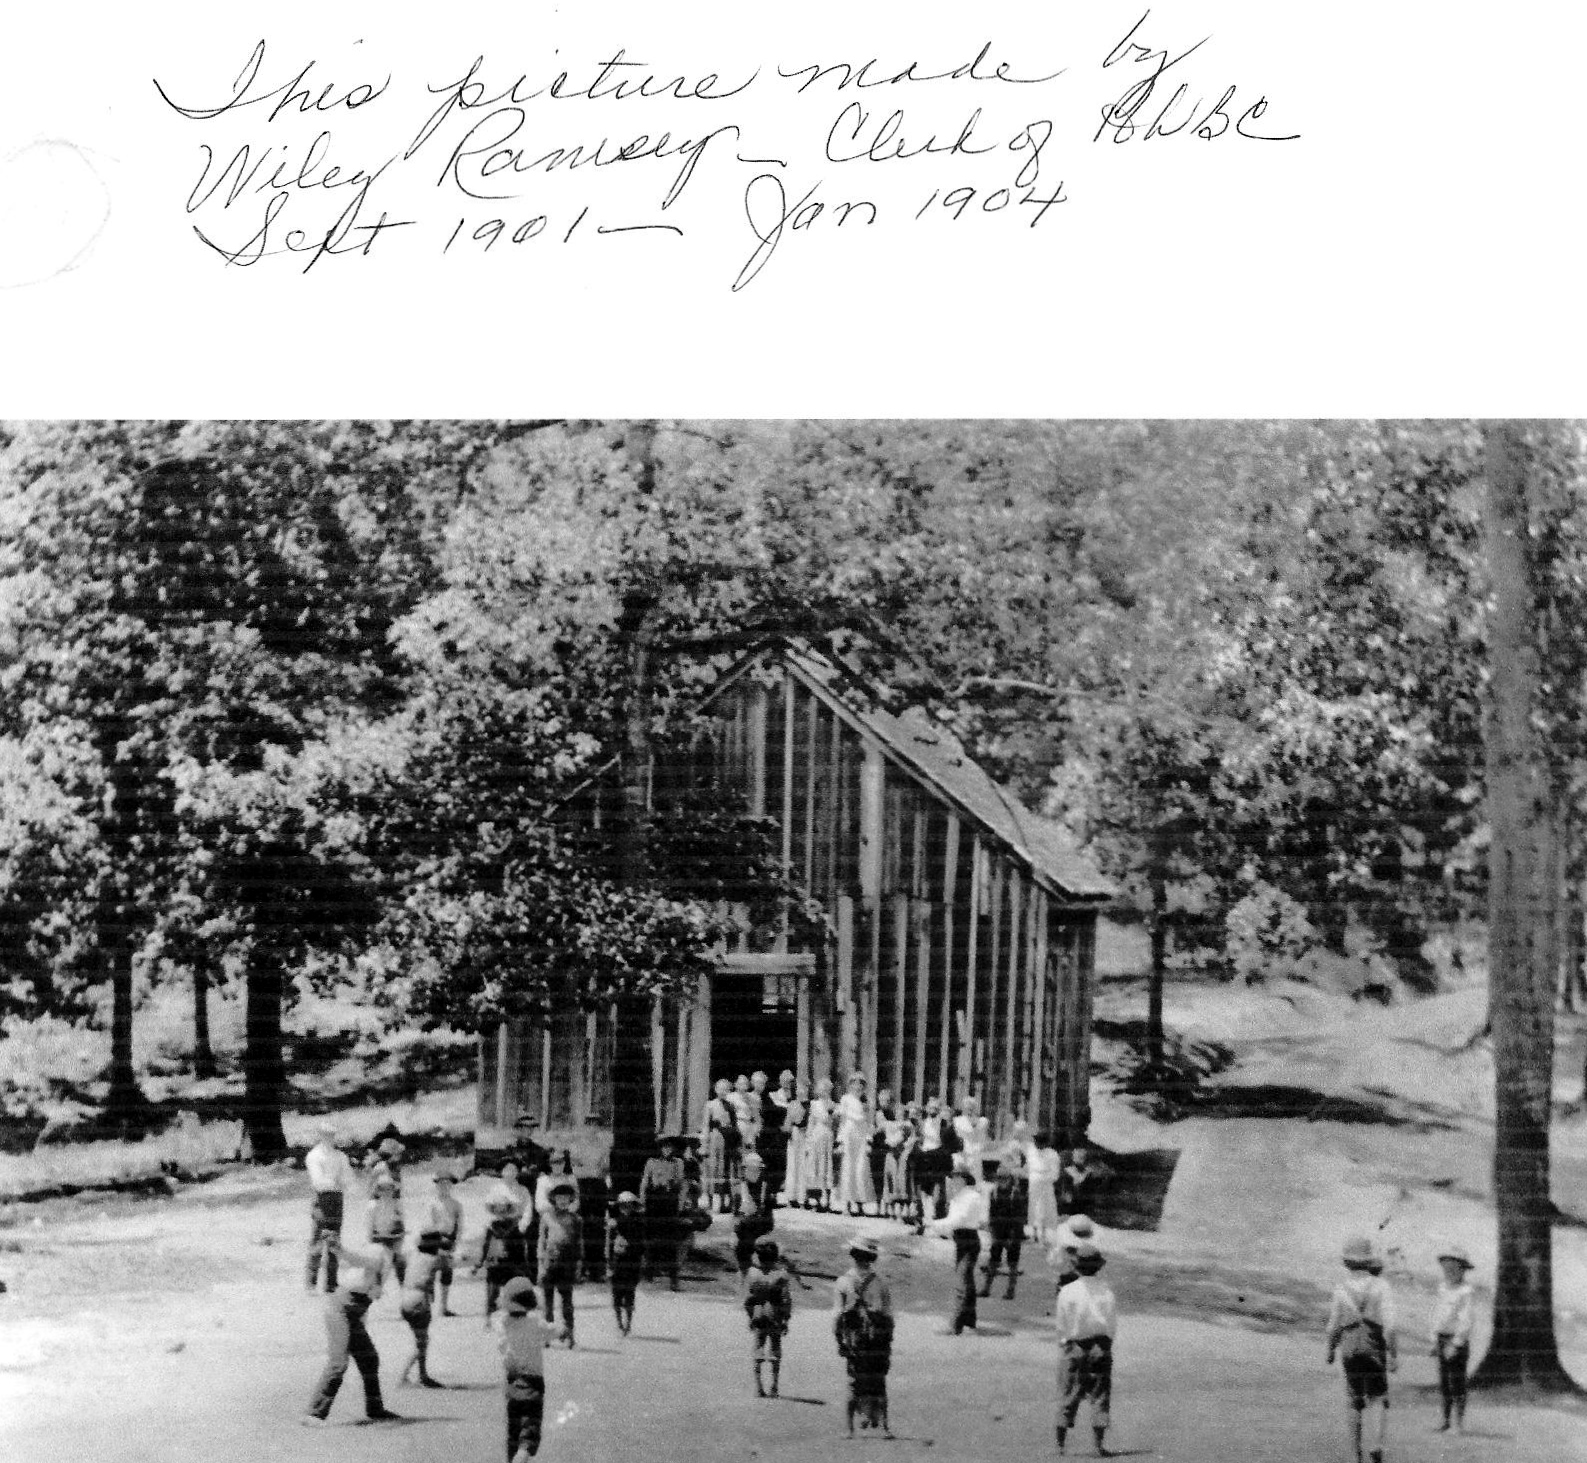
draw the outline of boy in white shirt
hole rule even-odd
[[[1089,1402],[1097,1456],[1110,1456],[1104,1437],[1111,1420],[1112,1350],[1117,1328],[1116,1301],[1110,1286],[1099,1276],[1105,1260],[1096,1245],[1083,1240],[1074,1247],[1074,1263],[1079,1275],[1059,1291],[1055,1314],[1060,1350],[1059,1381],[1060,1408],[1056,1431],[1057,1451],[1064,1453],[1068,1430],[1074,1426],[1082,1401]]]
[[[954,1240],[956,1276],[955,1310],[951,1323],[953,1334],[958,1335],[967,1327],[973,1330],[977,1327],[976,1297],[976,1264],[981,1251],[980,1231],[990,1223],[987,1199],[963,1168],[956,1171],[959,1188],[951,1200],[945,1217],[930,1226],[934,1232],[948,1236]]]
[[[1472,1265],[1464,1246],[1450,1245],[1438,1257],[1443,1274],[1438,1290],[1433,1324],[1434,1340],[1432,1351],[1438,1362],[1442,1415],[1440,1431],[1449,1431],[1452,1415],[1455,1431],[1462,1433],[1467,1399],[1467,1375],[1474,1318],[1475,1295],[1467,1277]]]
[[[501,1293],[502,1310],[494,1322],[504,1366],[507,1453],[510,1463],[524,1463],[538,1452],[542,1433],[545,1395],[544,1358],[546,1343],[552,1330],[536,1312],[534,1285],[525,1277],[518,1277],[508,1282]]]
[[[313,1191],[306,1273],[307,1290],[315,1291],[323,1255],[326,1292],[335,1292],[337,1285],[338,1259],[335,1247],[327,1242],[340,1236],[343,1221],[345,1192],[352,1180],[351,1163],[338,1148],[336,1130],[330,1122],[321,1122],[316,1129],[317,1141],[305,1154],[305,1166]]]

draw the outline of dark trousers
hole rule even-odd
[[[993,1279],[996,1275],[1005,1256],[1007,1260],[1008,1283],[1005,1294],[1007,1298],[1013,1298],[1024,1236],[1020,1230],[1006,1233],[994,1232],[990,1244],[984,1294],[989,1294]]]
[[[506,1455],[510,1463],[521,1450],[533,1457],[538,1451],[542,1433],[545,1387],[543,1378],[530,1376],[509,1376],[506,1385]]]
[[[956,1275],[955,1310],[952,1322],[953,1331],[957,1334],[967,1327],[973,1328],[977,1325],[976,1310],[976,1265],[981,1249],[979,1230],[954,1230]]]
[[[350,1361],[356,1365],[364,1384],[366,1416],[374,1417],[384,1411],[380,1387],[378,1354],[366,1328],[364,1317],[371,1303],[368,1295],[338,1293],[327,1301],[325,1314],[328,1343],[327,1361],[309,1408],[311,1415],[321,1418],[328,1416]]]
[[[1446,1420],[1452,1407],[1458,1408],[1463,1412],[1467,1395],[1467,1376],[1470,1352],[1469,1344],[1456,1347],[1449,1346],[1441,1336],[1438,1360],[1439,1387]]]
[[[488,1317],[495,1312],[498,1306],[501,1291],[509,1281],[522,1275],[522,1268],[514,1265],[493,1265],[485,1266],[485,1313]]]
[[[343,1218],[343,1193],[339,1191],[316,1191],[311,1208],[311,1222],[307,1257],[306,1280],[308,1288],[312,1290],[317,1286],[322,1256],[324,1261],[326,1292],[333,1292],[337,1286],[338,1262],[336,1254],[330,1251],[327,1245],[328,1238],[340,1236]]]
[[[651,1213],[646,1216],[645,1251],[644,1265],[646,1276],[665,1272],[673,1281],[679,1277],[681,1258],[680,1234],[682,1222],[676,1211]]]
[[[563,1330],[570,1338],[573,1334],[574,1320],[573,1289],[576,1270],[571,1266],[548,1264],[543,1269],[540,1279],[543,1302],[543,1314],[546,1325],[555,1324],[554,1307],[556,1300],[560,1297],[562,1314]]]

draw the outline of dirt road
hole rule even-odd
[[[362,1426],[356,1377],[351,1377],[324,1432],[298,1425],[321,1359],[319,1302],[301,1288],[302,1177],[242,1173],[167,1200],[127,1203],[102,1212],[62,1205],[1,1233],[0,1274],[11,1287],[0,1308],[0,1457],[25,1463],[196,1463],[334,1459],[340,1462],[499,1458],[501,1446],[497,1361],[481,1324],[482,1287],[470,1280],[456,1294],[464,1316],[436,1323],[432,1365],[452,1389],[425,1393],[391,1386],[407,1337],[389,1294],[373,1314],[390,1404],[412,1418],[401,1425]],[[984,1301],[982,1334],[954,1339],[941,1324],[951,1273],[946,1243],[871,1224],[889,1242],[882,1262],[902,1311],[891,1387],[897,1442],[841,1440],[843,1370],[832,1346],[827,1313],[831,1275],[853,1222],[794,1213],[778,1231],[816,1278],[799,1295],[779,1402],[754,1398],[743,1317],[721,1255],[725,1233],[713,1230],[681,1293],[642,1290],[634,1336],[619,1339],[597,1285],[580,1288],[579,1349],[551,1353],[545,1458],[840,1459],[1002,1459],[1051,1456],[1055,1356],[1046,1268],[1036,1260],[1016,1302]],[[1199,1263],[1177,1267],[1120,1235],[1107,1237],[1124,1314],[1117,1356],[1115,1447],[1127,1454],[1190,1463],[1342,1457],[1341,1383],[1321,1362],[1313,1287],[1266,1273],[1268,1300],[1254,1327],[1224,1313],[1252,1278]],[[1552,1410],[1473,1408],[1473,1434],[1453,1441],[1433,1435],[1432,1362],[1412,1347],[1398,1381],[1391,1460],[1554,1460],[1580,1455],[1584,1418]],[[471,1226],[479,1225],[481,1180],[462,1187]]]

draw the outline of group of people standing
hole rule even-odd
[[[704,1111],[700,1141],[707,1203],[722,1212],[741,1212],[748,1191],[768,1193],[773,1204],[890,1218],[913,1225],[918,1233],[945,1212],[950,1178],[958,1171],[978,1185],[998,1175],[1013,1175],[1027,1208],[1020,1221],[1040,1241],[1055,1231],[1060,1213],[1081,1207],[1092,1172],[1085,1148],[1074,1149],[1067,1162],[1045,1135],[1018,1121],[998,1140],[975,1098],[967,1096],[958,1110],[934,1095],[921,1102],[898,1103],[886,1088],[870,1099],[865,1075],[851,1075],[841,1096],[834,1099],[832,1081],[823,1078],[812,1086],[785,1070],[773,1089],[764,1070],[732,1080],[718,1078]]]

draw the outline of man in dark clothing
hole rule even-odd
[[[639,1192],[646,1225],[646,1245],[645,1268],[647,1278],[655,1274],[658,1268],[667,1270],[672,1290],[678,1290],[682,1246],[686,1239],[683,1229],[683,1202],[687,1188],[685,1167],[680,1154],[680,1142],[675,1136],[669,1135],[660,1140],[660,1156],[649,1159],[643,1171]]]

